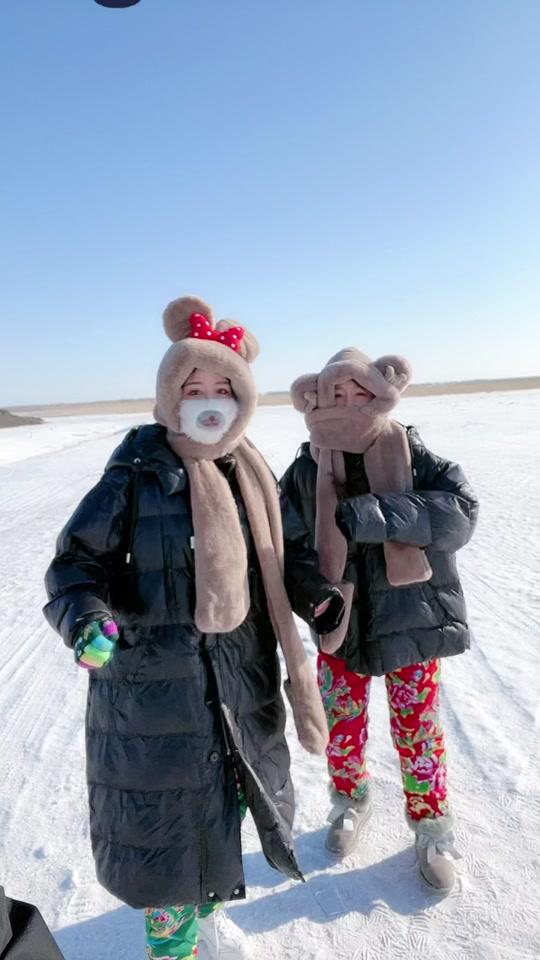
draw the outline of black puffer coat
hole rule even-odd
[[[269,863],[289,876],[300,877],[291,840],[294,803],[287,746],[284,737],[285,713],[280,691],[280,668],[260,573],[243,505],[236,484],[232,457],[219,462],[236,498],[249,553],[251,606],[247,619],[230,634],[202,635],[193,622],[195,595],[190,499],[185,469],[166,443],[165,429],[153,424],[131,432],[110,459],[103,477],[83,500],[58,538],[56,555],[45,577],[49,601],[43,613],[70,647],[83,622],[110,611],[120,625],[120,645],[108,666],[90,674],[87,713],[87,766],[92,844],[100,883],[125,902],[135,908],[239,899],[245,895],[241,855],[239,806],[235,778],[236,769]],[[332,590],[317,573],[315,553],[300,540],[289,544],[288,571],[305,615]],[[123,562],[127,551],[133,555],[129,569]]]
[[[478,507],[477,500],[459,466],[442,459],[427,450],[414,428],[408,427],[408,436],[412,457],[414,492],[373,496],[370,492],[361,455],[345,454],[347,487],[337,512],[338,525],[348,540],[348,557],[344,577],[355,585],[353,607],[347,636],[336,656],[344,658],[350,671],[371,675],[382,675],[406,665],[461,653],[470,646],[470,633],[467,623],[465,603],[456,567],[455,552],[467,543],[475,527]],[[307,529],[309,543],[313,546],[315,529],[317,466],[306,442],[281,481],[283,518],[286,539],[297,541]],[[388,584],[382,544],[387,540],[419,546],[425,549],[434,576],[426,583],[396,588]]]

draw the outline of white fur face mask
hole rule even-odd
[[[238,401],[231,397],[208,398],[188,398],[181,401],[179,411],[180,431],[191,439],[203,444],[213,444],[220,441],[232,425],[238,414]]]

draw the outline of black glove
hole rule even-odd
[[[315,631],[318,635],[324,635],[333,631],[340,625],[345,611],[345,602],[343,596],[337,587],[329,587],[325,594],[315,606],[314,610],[312,626]]]

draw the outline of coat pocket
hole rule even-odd
[[[439,590],[434,588],[429,582],[422,585],[424,593],[427,598],[430,607],[438,619],[438,626],[448,622],[450,618],[448,610],[442,600]]]

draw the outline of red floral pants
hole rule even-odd
[[[433,818],[446,814],[448,808],[446,782],[446,754],[444,736],[439,716],[439,691],[440,669],[439,660],[401,668],[385,676],[390,715],[391,736],[399,756],[407,812],[412,819]],[[366,764],[366,748],[368,737],[368,706],[371,677],[347,671],[344,660],[325,654],[318,654],[318,678],[330,733],[330,740],[327,750],[329,772],[337,792],[353,797],[361,796],[366,789],[369,777]]]

